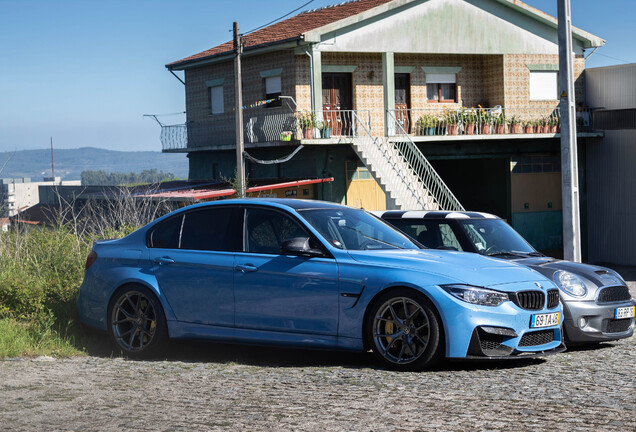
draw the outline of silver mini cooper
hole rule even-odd
[[[483,255],[515,261],[534,269],[555,282],[559,287],[564,310],[564,319],[565,340],[571,344],[600,342],[626,338],[633,335],[635,319],[635,303],[623,278],[613,270],[603,267],[550,258],[536,251],[525,239],[503,220],[496,216],[477,212],[408,211],[372,212],[412,237],[428,248],[439,248],[478,253]]]

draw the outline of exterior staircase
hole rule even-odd
[[[463,207],[405,131],[397,141],[390,141],[388,137],[373,137],[369,129],[361,122],[357,122],[358,135],[354,137],[352,146],[357,155],[374,177],[387,196],[387,209],[417,210],[439,210],[462,211]]]

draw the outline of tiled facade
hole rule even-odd
[[[234,67],[233,59],[225,62],[197,68],[186,69],[186,105],[188,128],[188,148],[207,147],[220,147],[233,146],[235,141],[235,118],[234,114],[235,98]],[[295,84],[295,57],[291,51],[278,51],[263,55],[242,58],[243,104],[248,106],[265,99],[265,81],[260,72],[281,68],[281,94],[294,96]],[[224,113],[212,115],[210,93],[206,82],[214,81],[223,79]],[[247,108],[243,110],[244,122],[255,116],[265,112],[269,115],[291,111],[284,103],[282,107],[265,108],[261,107]]]

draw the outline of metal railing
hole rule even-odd
[[[395,122],[396,128],[404,140],[392,143],[394,147],[415,174],[429,194],[438,205],[440,210],[463,211],[464,208],[426,158],[393,116],[392,120]],[[366,132],[372,137],[370,127]],[[389,113],[389,118],[391,118],[391,113]],[[413,185],[408,186],[413,187]]]
[[[561,118],[559,108],[542,108],[520,107],[506,108],[499,106],[491,108],[473,108],[441,109],[437,108],[415,109],[403,109],[389,110],[388,121],[389,136],[399,136],[403,131],[410,135],[415,136],[489,135],[504,134],[552,134],[560,132]],[[580,107],[577,111],[577,132],[586,132],[592,129],[589,109]]]
[[[340,137],[352,137],[359,136],[363,127],[371,128],[371,114],[369,110],[322,110],[320,111],[299,111],[295,113],[297,130],[300,138],[310,139]]]
[[[161,130],[160,139],[163,150],[183,150],[188,148],[188,141],[187,134],[188,132],[186,124],[181,124],[177,125],[161,125]]]

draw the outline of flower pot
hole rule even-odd
[[[448,135],[457,135],[458,133],[458,125],[454,124],[455,125],[448,125],[447,127]]]
[[[331,129],[329,128],[325,129],[324,129],[322,133],[322,137],[327,139],[331,137]]]
[[[517,134],[521,132],[520,128],[518,124],[511,124],[510,127],[510,133],[513,134]]]
[[[489,124],[485,124],[481,126],[481,134],[490,134],[490,126]]]
[[[304,139],[313,139],[313,128],[303,128],[303,135]]]
[[[501,124],[495,126],[495,133],[498,134],[504,134],[506,133],[505,129],[505,125]]]
[[[291,141],[291,133],[287,135],[282,133],[280,135],[280,141]]]
[[[550,126],[549,127],[549,132],[552,133],[557,133],[557,127],[556,125],[552,125]]]
[[[530,134],[534,133],[534,129],[533,126],[525,126],[524,129],[524,133],[529,134]]]
[[[426,130],[426,135],[430,136],[435,135],[435,127],[427,127]]]
[[[465,130],[465,134],[470,135],[474,135],[475,131],[475,124],[467,124]]]

